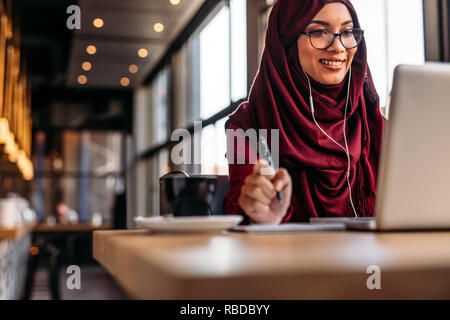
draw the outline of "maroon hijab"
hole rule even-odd
[[[355,11],[349,0],[278,0],[272,9],[266,34],[266,40],[260,67],[253,84],[248,101],[243,103],[230,117],[226,125],[226,129],[279,129],[280,165],[289,171],[293,179],[293,196],[290,210],[284,221],[308,221],[309,217],[338,216],[354,216],[350,203],[346,178],[347,164],[346,154],[317,128],[312,119],[309,103],[309,92],[307,80],[300,67],[297,50],[297,40],[299,35],[326,3],[340,2],[346,5],[353,19],[355,29],[361,27]],[[350,183],[352,187],[354,203],[359,216],[373,216],[374,204],[378,163],[381,145],[384,119],[379,110],[379,101],[367,63],[367,53],[364,39],[358,48],[353,61],[349,104],[347,116],[347,138],[351,160]],[[312,81],[312,86],[316,118],[323,129],[339,143],[344,144],[343,128],[344,109],[347,93],[348,75],[340,85],[328,86]],[[224,204],[225,213],[243,213],[237,202],[245,177],[251,174],[253,165],[229,164],[231,190],[227,194]]]

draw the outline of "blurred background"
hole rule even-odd
[[[227,117],[247,95],[258,68],[268,16],[274,0],[126,0],[0,0],[1,27],[0,38],[0,260],[0,299],[30,298],[35,299],[126,298],[93,260],[91,253],[92,230],[133,228],[133,217],[158,215],[159,209],[159,177],[173,170],[183,170],[191,174],[227,175],[225,124]],[[387,104],[394,67],[400,63],[421,64],[427,61],[450,61],[450,0],[353,0],[366,38],[369,62],[381,102],[382,113],[388,115]],[[202,120],[202,133],[191,158],[201,159],[201,163],[178,165],[172,163],[169,154],[176,144],[171,141],[171,133],[180,127],[193,131],[194,121]],[[83,291],[75,294],[65,289],[65,267],[70,264],[85,264],[92,281]],[[185,139],[182,144],[194,146],[194,139]]]

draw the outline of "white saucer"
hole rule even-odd
[[[160,216],[152,217],[135,217],[134,220],[138,228],[144,228],[155,232],[176,233],[197,233],[218,232],[224,230],[233,228],[242,221],[243,217],[238,215],[218,215],[216,216],[198,216],[176,217],[164,217]]]

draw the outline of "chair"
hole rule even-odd
[[[48,285],[50,289],[51,293],[52,299],[56,300],[60,300],[59,285],[59,255],[60,251],[54,246],[48,242],[38,240],[34,246],[38,249],[37,253],[29,253],[28,265],[27,270],[24,293],[22,299],[25,300],[29,300],[31,296],[32,291],[34,282],[34,276],[39,265],[40,258],[46,258],[48,265]]]

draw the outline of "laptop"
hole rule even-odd
[[[312,218],[311,223],[343,222],[348,229],[389,231],[393,230],[415,230],[450,229],[450,64],[440,63],[428,63],[421,66],[399,65],[395,70],[389,117],[385,128],[378,176],[377,193],[374,218]]]

